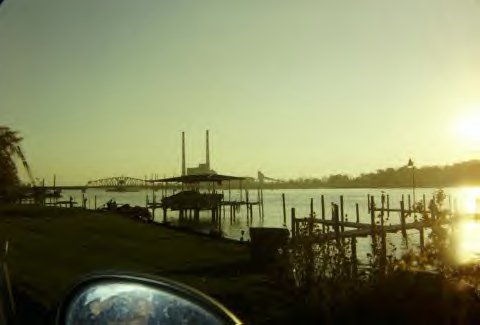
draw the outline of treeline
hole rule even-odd
[[[264,183],[264,188],[276,188],[280,189],[297,188],[303,189],[318,188],[381,188],[412,187],[414,174],[416,187],[433,187],[435,188],[461,186],[480,186],[480,160],[472,160],[445,166],[428,166],[412,169],[407,167],[379,169],[375,172],[365,173],[355,177],[343,174],[336,174],[320,178],[301,178]],[[258,182],[254,181],[243,181],[242,188],[254,188],[258,187]],[[238,188],[239,184],[232,182],[231,187]],[[221,187],[225,188],[225,184]]]
[[[414,175],[416,187],[433,187],[437,188],[455,186],[473,186],[480,185],[480,160],[471,160],[446,166],[428,166],[412,169],[407,167],[380,169],[375,172],[368,173],[364,173],[356,177],[352,177],[344,174],[337,174],[322,178],[315,178],[297,179],[277,182],[270,185],[279,188],[340,188],[397,187],[412,187]]]

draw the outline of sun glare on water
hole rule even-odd
[[[467,263],[476,263],[480,262],[480,221],[477,217],[480,213],[480,187],[471,187],[469,188],[462,188],[457,195],[458,195],[459,203],[458,207],[460,215],[463,216],[461,221],[459,223],[455,232],[455,253],[457,261],[462,264]]]

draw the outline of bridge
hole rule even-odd
[[[147,187],[148,185],[145,180],[136,178],[122,176],[120,177],[116,177],[106,178],[90,181],[86,184],[85,188],[105,188],[136,187]]]
[[[46,186],[38,186],[50,190],[56,189],[75,190],[85,190],[89,188],[121,189],[130,188],[151,188],[153,185],[145,181],[146,180],[131,177],[122,176],[118,177],[113,177],[94,180],[89,181],[84,185],[68,185]]]

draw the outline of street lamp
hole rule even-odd
[[[410,158],[407,165],[407,168],[412,169],[412,181],[413,199],[413,207],[415,211],[415,202],[416,204],[415,195],[415,167],[414,163],[411,158]]]

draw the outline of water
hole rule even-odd
[[[367,198],[368,194],[376,196],[377,206],[380,202],[379,197],[383,192],[389,195],[391,208],[400,208],[400,202],[404,194],[406,208],[408,195],[412,196],[412,190],[406,189],[298,189],[278,190],[264,189],[264,219],[260,220],[258,206],[253,206],[253,220],[251,224],[247,223],[245,206],[239,211],[235,222],[230,223],[229,208],[225,208],[225,217],[222,222],[222,232],[225,237],[238,240],[242,237],[242,231],[246,232],[242,238],[248,240],[248,230],[250,226],[257,227],[286,227],[291,230],[290,211],[293,206],[296,210],[296,217],[307,217],[310,212],[310,198],[314,198],[314,210],[317,216],[321,216],[321,195],[324,195],[326,218],[331,219],[330,203],[340,203],[341,194],[344,198],[344,212],[347,219],[353,222],[356,218],[355,204],[359,203],[360,222],[370,223],[370,217],[367,207]],[[152,190],[142,190],[138,192],[107,192],[97,189],[88,189],[85,195],[87,199],[87,207],[94,208],[94,197],[97,196],[97,208],[112,198],[119,204],[125,204],[145,206],[147,194],[152,201]],[[443,190],[448,195],[443,207],[456,209],[462,213],[478,213],[478,197],[480,197],[480,187],[465,187],[463,188],[447,188]],[[480,259],[480,235],[476,238],[474,234],[480,233],[480,224],[470,222],[463,225],[464,234],[458,245],[460,251],[459,255],[474,257]],[[437,189],[428,188],[415,190],[416,202],[421,201],[425,194],[427,205]],[[358,254],[365,256],[370,250],[370,244],[368,238],[359,238],[358,243]],[[76,190],[63,190],[63,198],[67,200],[70,195],[80,204],[82,197],[81,191]],[[418,230],[408,230],[409,241],[413,245],[418,245]],[[385,224],[400,224],[399,213],[391,213]],[[400,235],[389,234],[388,240],[398,247],[402,245]],[[282,200],[282,193],[285,193],[287,215],[284,223]],[[178,213],[174,211],[168,211],[168,221],[177,221]],[[240,190],[231,190],[231,200],[240,200]],[[203,211],[200,215],[201,220],[209,221],[211,216],[209,211]],[[162,221],[162,212],[159,208],[156,212],[156,221]],[[250,200],[257,200],[256,191],[251,190],[250,195]],[[156,192],[156,198],[161,197],[160,192]]]

